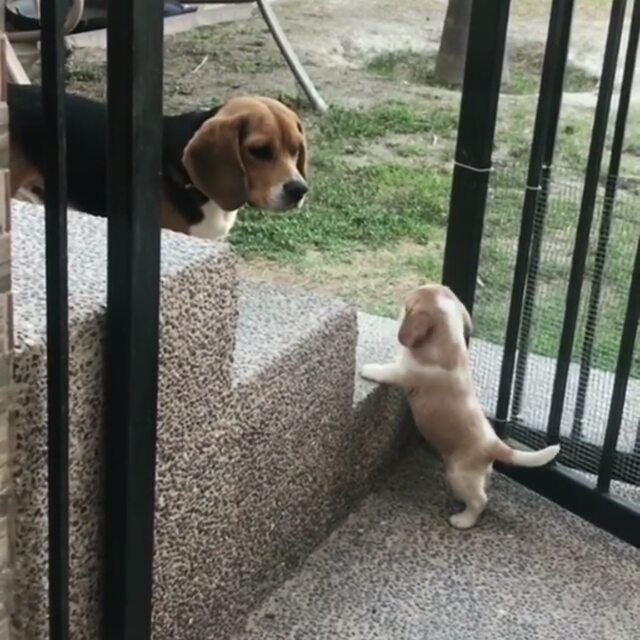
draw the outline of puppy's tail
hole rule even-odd
[[[526,467],[540,467],[552,461],[558,454],[560,450],[560,445],[552,445],[538,451],[525,451],[513,449],[500,440],[498,440],[493,448],[492,452],[495,460],[510,465]]]

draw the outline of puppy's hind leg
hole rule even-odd
[[[450,517],[451,525],[459,529],[466,529],[475,526],[487,503],[487,497],[485,489],[485,484],[487,477],[486,470],[471,470],[455,467],[447,470],[447,480],[456,498],[465,504],[465,510]]]

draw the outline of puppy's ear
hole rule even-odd
[[[404,317],[398,333],[398,341],[405,347],[410,349],[415,348],[427,339],[432,330],[434,325],[432,316],[428,313],[424,311],[409,311]]]
[[[302,177],[306,180],[307,174],[307,148],[306,137],[303,130],[302,125],[298,123],[298,128],[303,137],[297,160],[297,168]]]
[[[215,202],[226,211],[236,210],[246,203],[248,196],[248,187],[240,150],[240,145],[247,123],[246,117],[240,115],[232,116],[215,116],[206,121],[187,144],[183,156],[183,163],[195,187]]]
[[[442,289],[445,294],[456,303],[461,315],[463,323],[463,333],[465,342],[468,342],[473,331],[473,323],[470,315],[465,306],[449,287],[443,285]]]
[[[473,323],[470,315],[465,306],[458,299],[458,302],[463,321],[464,333],[464,337],[466,342],[468,342],[473,332]]]

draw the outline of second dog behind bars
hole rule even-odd
[[[499,439],[485,416],[473,384],[466,341],[472,330],[472,322],[467,310],[448,287],[432,284],[414,289],[407,297],[398,336],[400,349],[396,360],[388,364],[365,364],[360,372],[363,377],[376,382],[398,385],[406,391],[416,424],[424,437],[432,444],[443,458],[447,480],[456,498],[465,504],[465,509],[449,518],[455,528],[464,529],[474,526],[487,504],[486,485],[494,461],[526,467],[542,466],[557,457],[560,447],[555,445],[533,452],[515,450]]]

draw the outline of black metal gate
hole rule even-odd
[[[123,640],[150,638],[151,614],[158,333],[160,224],[159,213],[161,144],[163,3],[153,0],[108,3],[108,259],[105,456],[105,570],[103,612],[103,638]],[[66,0],[42,1],[42,86],[47,138],[44,142],[47,161],[45,183],[48,330],[49,560],[50,639],[66,640],[70,637],[69,622],[68,336],[67,291],[67,219],[63,25],[68,5]]]
[[[621,191],[619,174],[640,34],[640,0],[634,0],[628,21],[626,0],[613,0],[585,172],[580,182],[553,165],[573,11],[573,0],[554,0],[552,4],[528,167],[521,175],[512,169],[492,166],[492,154],[509,11],[509,0],[476,0],[473,4],[458,135],[443,278],[468,306],[482,315],[484,304],[504,311],[498,322],[502,335],[491,344],[476,339],[472,349],[491,405],[487,407],[500,434],[534,447],[561,442],[560,463],[544,470],[503,469],[510,475],[633,544],[640,546],[640,356],[636,342],[640,312],[640,189]],[[501,242],[500,233],[492,233],[492,225],[519,225],[518,240],[509,250],[513,277],[506,291],[489,293],[476,285],[485,270],[490,276],[493,244]],[[569,257],[552,264],[566,276],[559,318],[549,317],[544,280],[554,250]],[[609,150],[606,146],[614,85],[624,25],[629,24],[624,67]],[[552,221],[560,213],[574,216],[574,232],[560,252]],[[536,323],[558,331],[543,355],[535,340]],[[607,357],[602,357],[599,333],[604,326],[616,339],[607,343]],[[610,162],[603,176],[602,163],[607,150]]]

